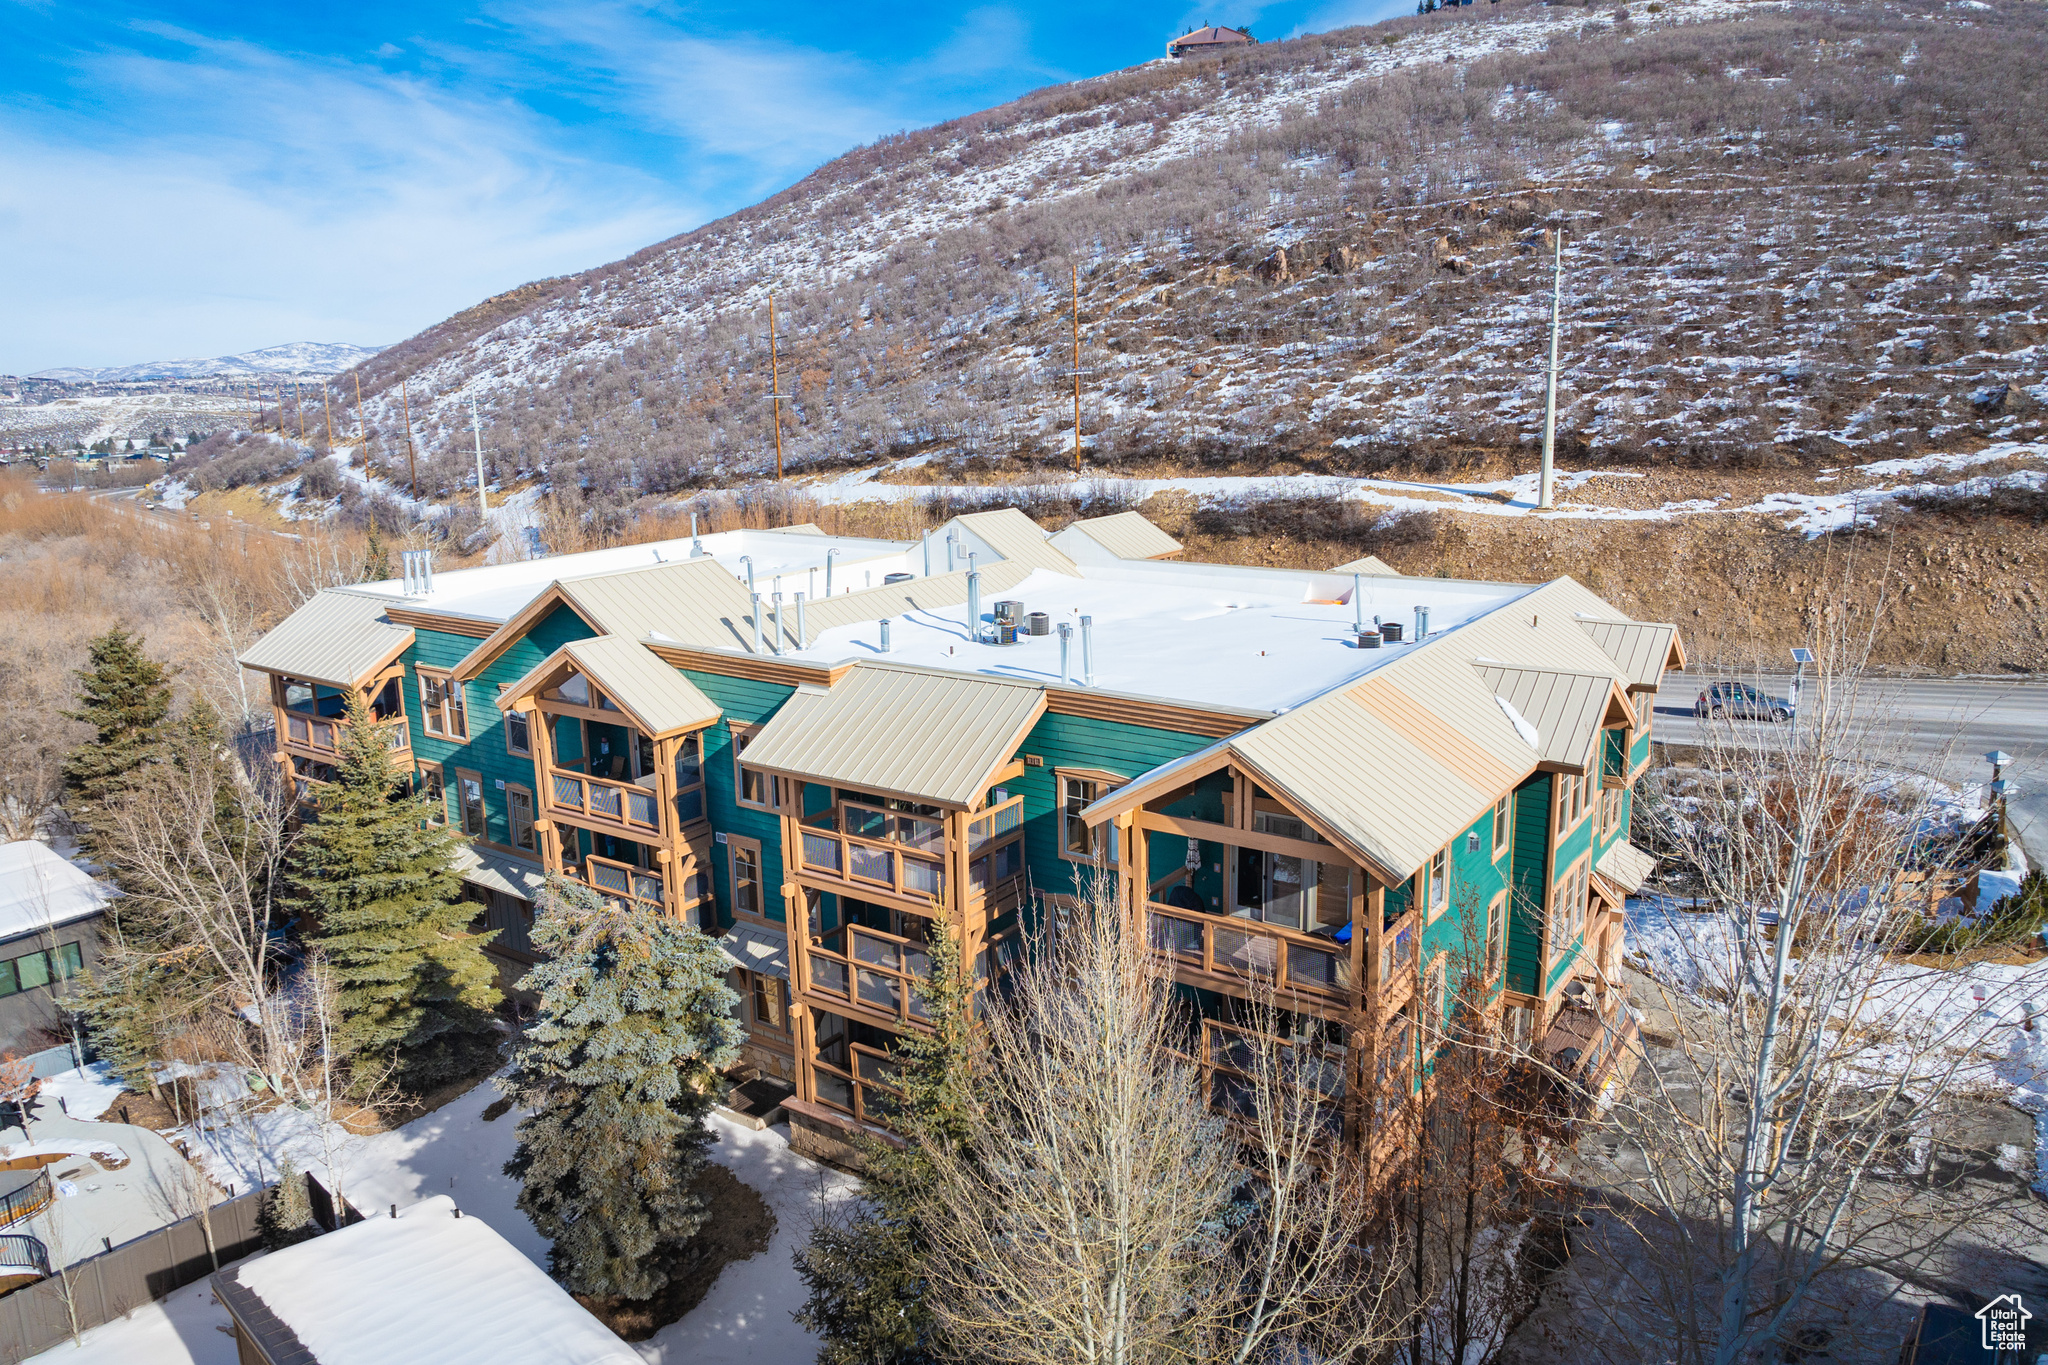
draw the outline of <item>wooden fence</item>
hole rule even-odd
[[[70,1338],[75,1308],[77,1331],[84,1332],[211,1275],[216,1266],[199,1219],[193,1216],[71,1265],[68,1270],[0,1297],[0,1365],[15,1365]],[[210,1211],[211,1230],[220,1266],[260,1250],[258,1219],[266,1190],[258,1189],[217,1204]],[[315,1178],[307,1176],[309,1192],[316,1211],[325,1210],[324,1225],[333,1218],[335,1202]],[[360,1215],[344,1203],[340,1209],[343,1222],[360,1221]]]

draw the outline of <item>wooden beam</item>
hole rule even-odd
[[[1144,829],[1154,832],[1176,834],[1205,841],[1307,859],[1315,862],[1346,866],[1363,871],[1341,846],[1294,839],[1245,828],[1241,829],[1214,823],[1144,811],[1137,818]]]

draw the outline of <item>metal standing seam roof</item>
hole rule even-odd
[[[883,585],[834,596],[806,605],[805,626],[813,640],[823,631],[889,617],[898,619],[921,611],[961,605],[968,600],[966,569],[901,583]],[[1034,566],[1006,561],[980,569],[982,603],[992,609],[992,602],[1030,576]],[[785,632],[794,631],[794,611],[785,611]]]
[[[1660,685],[1665,671],[1675,658],[1682,668],[1683,655],[1675,626],[1670,624],[1588,619],[1581,617],[1577,623],[1629,678],[1631,687],[1654,690]]]
[[[1543,760],[1584,769],[1592,762],[1595,742],[1613,701],[1617,679],[1610,674],[1508,666],[1484,661],[1475,664],[1476,671],[1495,695],[1508,702],[1541,735]]]
[[[618,635],[568,642],[498,696],[502,710],[537,686],[545,675],[568,663],[586,676],[651,738],[708,725],[720,718],[722,711],[679,671],[662,661],[641,643]]]
[[[457,845],[452,862],[455,871],[465,880],[538,905],[546,886],[546,875],[543,869],[487,848],[481,848],[466,841]]]
[[[1183,545],[1137,511],[1129,511],[1111,515],[1079,520],[1069,525],[1065,530],[1083,534],[1121,559],[1153,559],[1179,553],[1184,549]]]
[[[1315,818],[1389,882],[1406,878],[1544,760],[1581,764],[1616,689],[1625,681],[1565,608],[1599,600],[1571,581],[1559,579],[1471,623],[1431,636],[1427,645],[1269,721],[1153,770],[1087,808],[1083,816],[1093,822],[1117,814],[1179,781],[1183,772],[1226,751],[1276,796]],[[1491,669],[1505,687],[1511,675],[1531,675],[1527,719],[1535,725],[1544,748],[1533,748],[1501,710]],[[1560,697],[1583,696],[1584,709],[1548,711],[1533,698],[1539,684],[1547,684]],[[1574,677],[1586,680],[1579,693],[1559,682]],[[1579,757],[1561,760],[1553,755],[1575,745]]]
[[[951,519],[989,545],[1007,562],[1025,564],[1073,576],[1079,575],[1078,567],[1072,559],[1051,544],[1043,529],[1021,511],[1012,508],[957,516]]]
[[[394,598],[340,589],[324,589],[257,641],[240,659],[243,668],[281,674],[344,689],[352,688],[387,664],[415,640],[414,629],[389,621],[386,608],[404,605]]]
[[[992,775],[1007,762],[1046,706],[1044,690],[1036,685],[980,676],[947,674],[863,662],[827,692],[799,688],[754,736],[746,749],[746,764],[802,779],[967,810],[979,802]]]
[[[1632,894],[1638,891],[1656,867],[1658,858],[1622,839],[1612,845],[1597,862],[1594,868],[1595,873],[1613,884],[1625,894]]]
[[[1337,573],[1351,573],[1374,576],[1402,577],[1401,572],[1373,555],[1368,555],[1334,567],[1330,572]]]
[[[734,964],[743,969],[789,981],[788,949],[786,933],[737,921],[718,941],[717,945]]]
[[[560,581],[562,591],[603,633],[637,641],[653,635],[686,646],[751,649],[752,639],[752,604],[745,585],[715,559],[706,557]],[[764,599],[764,642],[769,605]]]

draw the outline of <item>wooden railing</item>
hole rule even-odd
[[[942,903],[945,896],[945,866],[940,860],[918,856],[900,845],[842,834],[832,830],[803,825],[800,836],[802,866],[806,871],[833,877],[856,888],[865,883],[904,897]]]
[[[660,911],[666,908],[665,881],[662,873],[591,855],[583,859],[584,875],[579,879],[573,867],[564,867],[565,875],[581,880],[608,900],[636,902],[645,907]]]
[[[660,830],[660,806],[657,791],[632,783],[590,776],[570,770],[551,768],[547,802],[552,809],[571,818],[581,814],[622,826],[653,831]]]
[[[861,1123],[886,1126],[900,1101],[900,1094],[895,1088],[899,1066],[889,1053],[860,1044],[850,1044],[850,1069],[828,1063],[822,1057],[814,1058],[814,1081],[818,1101],[825,1106],[850,1114]]]
[[[331,754],[338,752],[346,737],[348,723],[345,718],[325,717],[287,710],[285,714],[285,741],[315,752]],[[402,713],[374,723],[376,728],[384,732],[387,747],[393,750],[409,749],[409,729]]]
[[[847,925],[813,938],[806,955],[812,992],[832,996],[903,1022],[928,1022],[929,1015],[917,993],[918,984],[929,976],[930,961],[923,943],[857,925]]]
[[[1249,1122],[1255,1118],[1259,1060],[1256,1050],[1263,1045],[1273,1049],[1274,1078],[1313,1106],[1316,1125],[1332,1141],[1342,1137],[1347,1058],[1342,1045],[1271,1038],[1217,1020],[1206,1019],[1201,1022],[1200,1055],[1192,1056],[1175,1048],[1174,1055],[1200,1070],[1202,1091],[1210,1107],[1229,1119]]]
[[[1182,965],[1213,974],[1268,981],[1281,991],[1297,991],[1337,999],[1347,996],[1352,986],[1348,949],[1331,942],[1250,920],[1219,917],[1152,904],[1148,905],[1152,948]]]

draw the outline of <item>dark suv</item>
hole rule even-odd
[[[1699,695],[1694,707],[1694,714],[1701,718],[1724,715],[1739,718],[1780,721],[1788,721],[1793,718],[1795,708],[1790,699],[1763,693],[1752,687],[1737,683],[1716,683]]]

